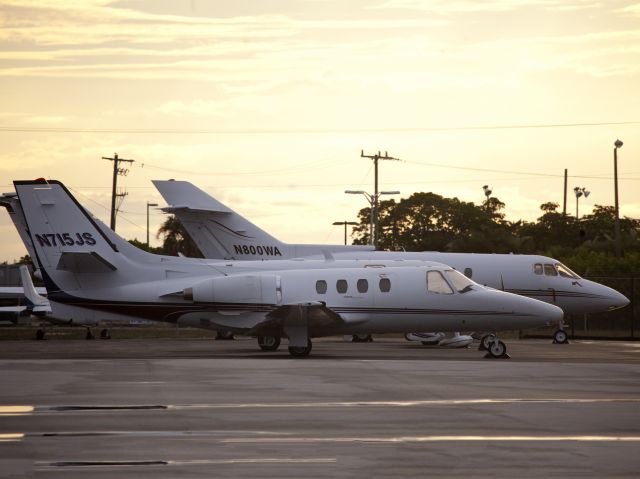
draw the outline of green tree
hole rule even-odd
[[[163,243],[161,250],[162,254],[176,256],[180,253],[185,256],[202,258],[203,257],[197,246],[188,234],[181,223],[174,215],[170,215],[160,227],[157,234],[157,238],[162,239]]]

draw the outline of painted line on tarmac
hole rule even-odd
[[[42,470],[56,468],[116,468],[129,467],[152,466],[184,466],[217,465],[258,464],[266,465],[271,464],[321,464],[336,463],[338,459],[334,457],[326,458],[265,458],[253,457],[250,458],[208,459],[197,460],[152,460],[130,461],[74,461],[40,462],[36,463],[37,469]]]
[[[471,435],[434,435],[432,436],[410,436],[388,437],[302,437],[280,438],[232,438],[220,440],[224,443],[236,444],[304,444],[339,443],[372,443],[387,444],[433,442],[539,442],[640,442],[640,436],[579,435],[551,436],[523,436],[515,435],[511,436]]]
[[[571,405],[580,404],[629,404],[640,403],[640,398],[633,397],[629,398],[494,398],[419,400],[391,401],[342,401],[308,402],[258,403],[202,403],[198,404],[154,405],[68,405],[46,406],[16,405],[0,406],[0,416],[11,416],[54,413],[92,412],[157,411],[168,410],[211,409],[251,409],[286,408],[290,409],[321,408],[390,407],[402,408],[436,406],[463,406],[517,404],[567,404]]]

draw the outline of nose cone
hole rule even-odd
[[[512,316],[513,320],[510,326],[503,329],[521,329],[552,325],[560,323],[564,317],[564,313],[562,309],[554,305],[534,299],[509,293],[494,291],[496,298],[502,306],[504,312]],[[498,305],[498,301],[494,301],[494,305]]]
[[[587,289],[587,295],[594,300],[587,300],[588,304],[592,302],[597,310],[585,311],[586,312],[603,312],[622,308],[628,305],[630,301],[627,297],[614,289],[604,285],[591,281],[587,281],[585,285]]]
[[[544,302],[536,300],[532,300],[535,304],[530,304],[530,313],[536,316],[536,318],[548,325],[560,324],[564,317],[564,311],[560,308],[554,305]]]

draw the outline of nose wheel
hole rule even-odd
[[[568,335],[564,330],[560,329],[559,329],[553,333],[553,344],[568,344]]]
[[[493,339],[489,344],[487,350],[487,354],[484,358],[499,359],[509,359],[510,357],[507,353],[507,348],[504,342],[500,341],[496,335]]]
[[[487,334],[483,336],[482,336],[478,350],[481,350],[488,351],[491,343],[493,341],[497,338],[494,334]]]

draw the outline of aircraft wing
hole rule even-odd
[[[264,321],[254,326],[249,333],[258,335],[263,331],[276,330],[280,330],[292,327],[303,326],[309,329],[320,328],[344,321],[341,316],[321,302],[304,302],[294,304],[282,305],[269,313]]]
[[[8,306],[4,307],[0,307],[0,313],[9,313],[11,312],[16,313],[20,313],[26,310],[28,308],[25,306]]]

